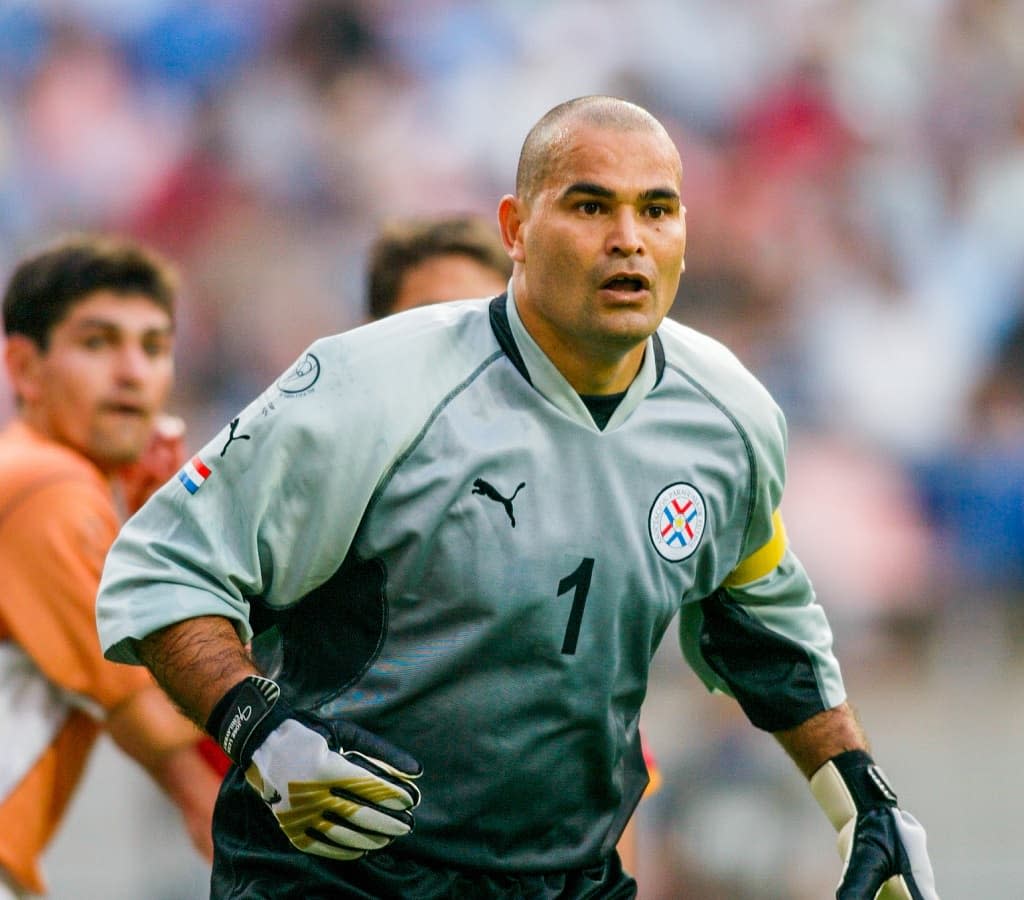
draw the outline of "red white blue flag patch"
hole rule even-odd
[[[194,494],[211,474],[211,470],[197,454],[190,460],[178,474],[178,478],[190,494]]]
[[[704,499],[697,488],[687,483],[678,483],[665,488],[653,502],[649,515],[649,532],[654,547],[663,558],[673,562],[681,561],[695,552],[704,533],[706,521],[706,509]]]

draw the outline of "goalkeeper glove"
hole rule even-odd
[[[897,798],[882,772],[867,752],[852,750],[837,755],[820,767],[809,780],[812,793],[837,831],[839,851],[844,860],[844,870],[835,896],[839,900],[939,900],[927,851],[925,831],[915,818],[897,806]]]
[[[225,694],[211,714],[206,726],[230,758],[245,771],[246,780],[268,805],[291,843],[304,852],[341,860],[356,859],[410,832],[414,825],[411,810],[419,804],[420,793],[413,780],[422,773],[419,763],[405,752],[351,722],[327,722],[307,712],[293,710],[281,699],[279,686],[270,679],[250,675]]]

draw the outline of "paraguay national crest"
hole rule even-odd
[[[704,532],[706,523],[706,508],[704,499],[699,490],[691,484],[680,482],[667,487],[656,497],[649,514],[649,534],[655,548],[662,557],[672,562],[676,562],[686,559],[696,551]]]

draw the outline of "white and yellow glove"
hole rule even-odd
[[[258,676],[249,676],[229,691],[219,702],[206,725],[230,758],[245,771],[246,780],[267,803],[291,843],[304,852],[341,860],[356,859],[409,833],[413,827],[412,811],[420,802],[420,793],[414,782],[422,768],[410,755],[350,721],[328,722],[305,712],[293,710],[280,699],[280,688],[274,681]]]
[[[838,833],[837,845],[845,866],[836,893],[837,900],[939,900],[927,851],[925,831],[913,816],[899,808],[897,798],[881,770],[867,752],[852,749],[835,756],[819,768],[810,779],[811,791]]]

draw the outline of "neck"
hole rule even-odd
[[[107,462],[96,458],[55,432],[46,416],[22,406],[17,413],[17,420],[41,440],[57,444],[89,461],[94,467],[100,471],[107,480],[113,479],[120,468],[120,464]]]
[[[557,347],[550,340],[547,345],[538,340],[539,344],[569,383],[579,394],[595,396],[622,393],[626,391],[636,377],[642,364],[646,341],[620,354],[587,353],[585,349],[577,345]]]
[[[565,336],[560,330],[553,327],[528,304],[519,302],[517,293],[516,309],[523,326],[544,353],[575,391],[582,395],[598,396],[625,392],[638,374],[643,362],[647,339],[627,342],[611,338],[587,340],[583,335]]]

